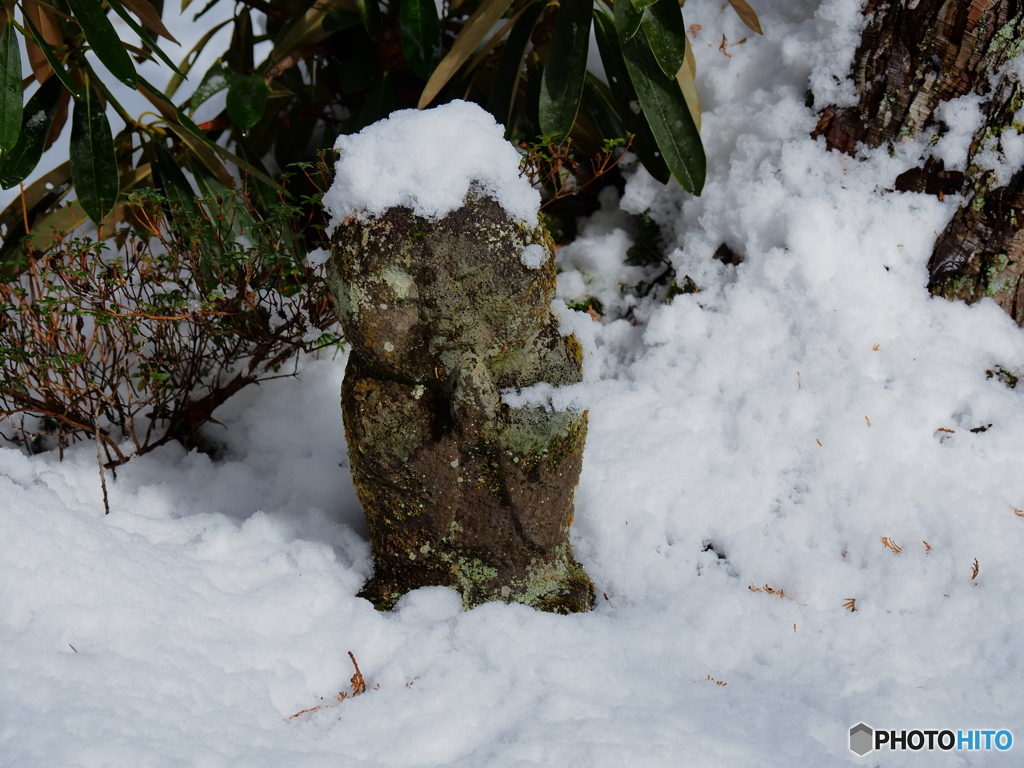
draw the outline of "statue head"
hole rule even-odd
[[[541,227],[529,227],[512,219],[492,198],[470,192],[464,205],[435,222],[415,215],[407,208],[397,206],[370,220],[355,219],[341,225],[344,236],[336,235],[330,267],[331,286],[346,338],[367,364],[389,377],[424,384],[424,377],[444,378],[467,352],[483,360],[496,360],[531,343],[549,320],[555,284],[555,272],[550,243]]]

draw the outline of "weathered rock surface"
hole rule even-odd
[[[546,382],[556,386],[580,382],[582,351],[576,338],[559,334],[559,320],[551,308],[556,278],[550,242],[542,228],[530,228],[513,220],[494,200],[471,190],[464,206],[433,223],[397,206],[370,220],[348,219],[335,233],[330,264],[330,284],[351,351],[342,392],[342,406],[354,483],[370,529],[376,571],[361,593],[381,609],[388,609],[405,593],[420,586],[441,585],[458,589],[467,608],[492,600],[524,603],[543,610],[573,612],[592,608],[593,584],[572,554],[568,536],[586,432],[586,414],[532,407],[514,409],[502,402],[501,391]]]

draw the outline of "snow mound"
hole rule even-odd
[[[438,220],[461,206],[471,186],[476,186],[499,203],[511,217],[529,226],[536,226],[541,195],[519,171],[520,154],[504,137],[503,129],[492,116],[474,103],[455,101],[429,110],[403,109],[353,135],[340,135],[334,147],[340,152],[334,184],[323,196],[323,204],[332,219],[330,232],[346,217],[373,218],[394,206],[407,206],[417,215],[432,220]]]

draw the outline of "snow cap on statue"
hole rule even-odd
[[[511,217],[529,226],[537,226],[540,196],[520,170],[521,155],[504,137],[504,130],[487,111],[470,102],[456,101],[428,110],[401,110],[355,134],[339,136],[335,145],[340,154],[334,183],[324,195],[323,204],[331,217],[330,233],[341,221],[353,215],[368,220],[395,206],[408,206],[416,215],[435,221],[462,206],[467,193],[474,185],[496,200]]]

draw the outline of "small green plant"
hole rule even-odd
[[[995,378],[1001,382],[1009,388],[1015,389],[1019,382],[1019,372],[1014,372],[1000,366],[997,366],[993,369],[986,370],[986,378]]]
[[[334,315],[319,268],[292,254],[306,252],[295,231],[294,208],[271,206],[271,216],[258,217],[249,201],[236,195],[191,201],[189,206],[150,190],[131,194],[126,204],[137,226],[108,241],[57,238],[44,250],[31,250],[18,280],[0,285],[0,418],[5,436],[35,449],[53,445],[62,452],[71,439],[93,435],[102,446],[108,469],[171,441],[197,445],[199,428],[213,420],[216,408],[246,385],[287,373],[286,367],[299,351],[338,346]]]
[[[581,160],[576,155],[571,138],[563,143],[552,137],[544,137],[533,143],[524,141],[519,144],[523,154],[521,169],[533,185],[543,190],[545,198],[540,210],[544,210],[559,201],[574,196],[594,183],[617,167],[625,151],[629,149],[631,142],[625,139],[612,139],[605,141],[604,145],[588,158]]]

